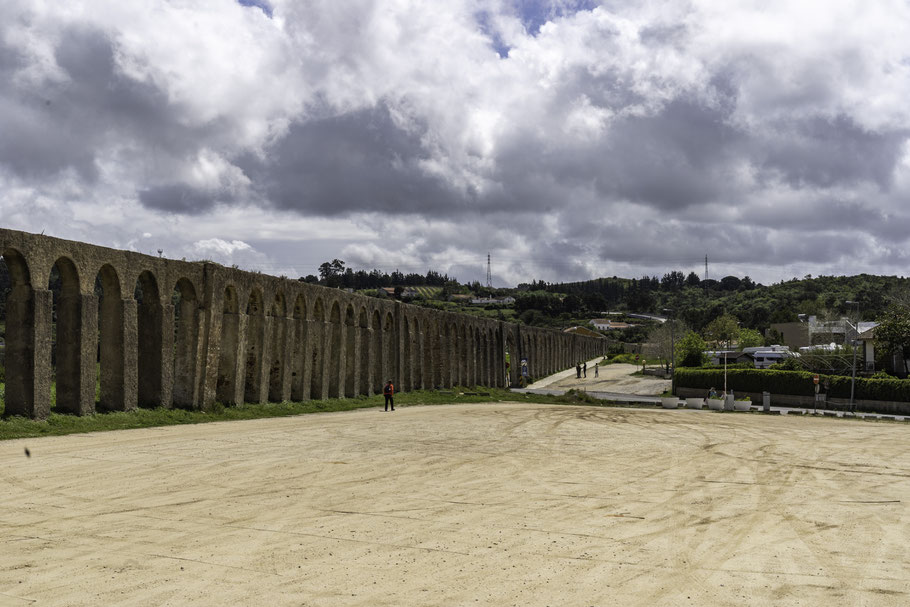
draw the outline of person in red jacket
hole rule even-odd
[[[394,386],[391,379],[387,381],[384,387],[383,392],[385,400],[385,411],[388,411],[391,404],[391,410],[395,411],[393,398],[394,394]]]

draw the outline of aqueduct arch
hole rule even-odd
[[[467,385],[503,386],[519,379],[521,357],[527,358],[534,374],[548,373],[603,352],[602,340],[422,308],[203,262],[184,262],[0,228],[0,254],[11,279],[5,303],[6,325],[4,362],[6,373],[4,414],[43,419],[51,412],[51,388],[56,380],[56,411],[85,415],[96,410],[96,384],[100,411],[161,406],[204,408],[219,402],[227,404],[367,395],[377,393],[386,379],[392,379],[400,390]],[[512,361],[506,377],[506,352]]]

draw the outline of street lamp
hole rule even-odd
[[[859,318],[859,302],[847,300],[844,304],[849,305],[856,305],[856,325],[852,325],[847,319],[847,323],[854,329],[855,334],[851,342],[853,350],[851,373],[851,387],[849,404],[849,408],[851,412],[855,413],[854,397],[855,389],[856,359],[859,330],[858,328]]]
[[[671,344],[671,377],[675,375],[675,347],[674,324],[672,319],[670,315],[673,313],[673,309],[664,308],[662,311],[668,315],[667,321],[670,322]]]

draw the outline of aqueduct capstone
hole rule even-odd
[[[56,379],[56,411],[82,415],[101,410],[130,410],[140,406],[207,408],[217,402],[227,404],[348,397],[376,394],[390,377],[401,391],[476,385],[499,387],[518,382],[519,364],[505,365],[508,351],[512,360],[527,359],[531,377],[546,375],[603,353],[605,340],[425,308],[227,267],[209,262],[185,262],[0,228],[0,252],[9,272],[12,287],[6,302],[5,369],[5,414],[44,419],[51,411],[51,387]],[[52,290],[49,285],[54,267],[60,288]]]

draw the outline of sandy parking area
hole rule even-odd
[[[600,366],[598,372],[598,378],[594,374],[594,367],[590,364],[587,370],[587,377],[576,378],[574,368],[569,374],[561,373],[536,383],[533,387],[543,387],[553,389],[582,389],[588,391],[610,392],[627,394],[648,395],[658,395],[671,388],[671,380],[650,376],[632,375],[641,368],[635,365],[617,363]]]
[[[910,599],[907,547],[910,542],[910,452],[906,447],[909,427],[900,424],[688,411],[640,410],[494,403],[490,404],[402,408],[392,414],[371,410],[290,418],[128,431],[0,443],[0,605],[623,605],[907,605]]]

